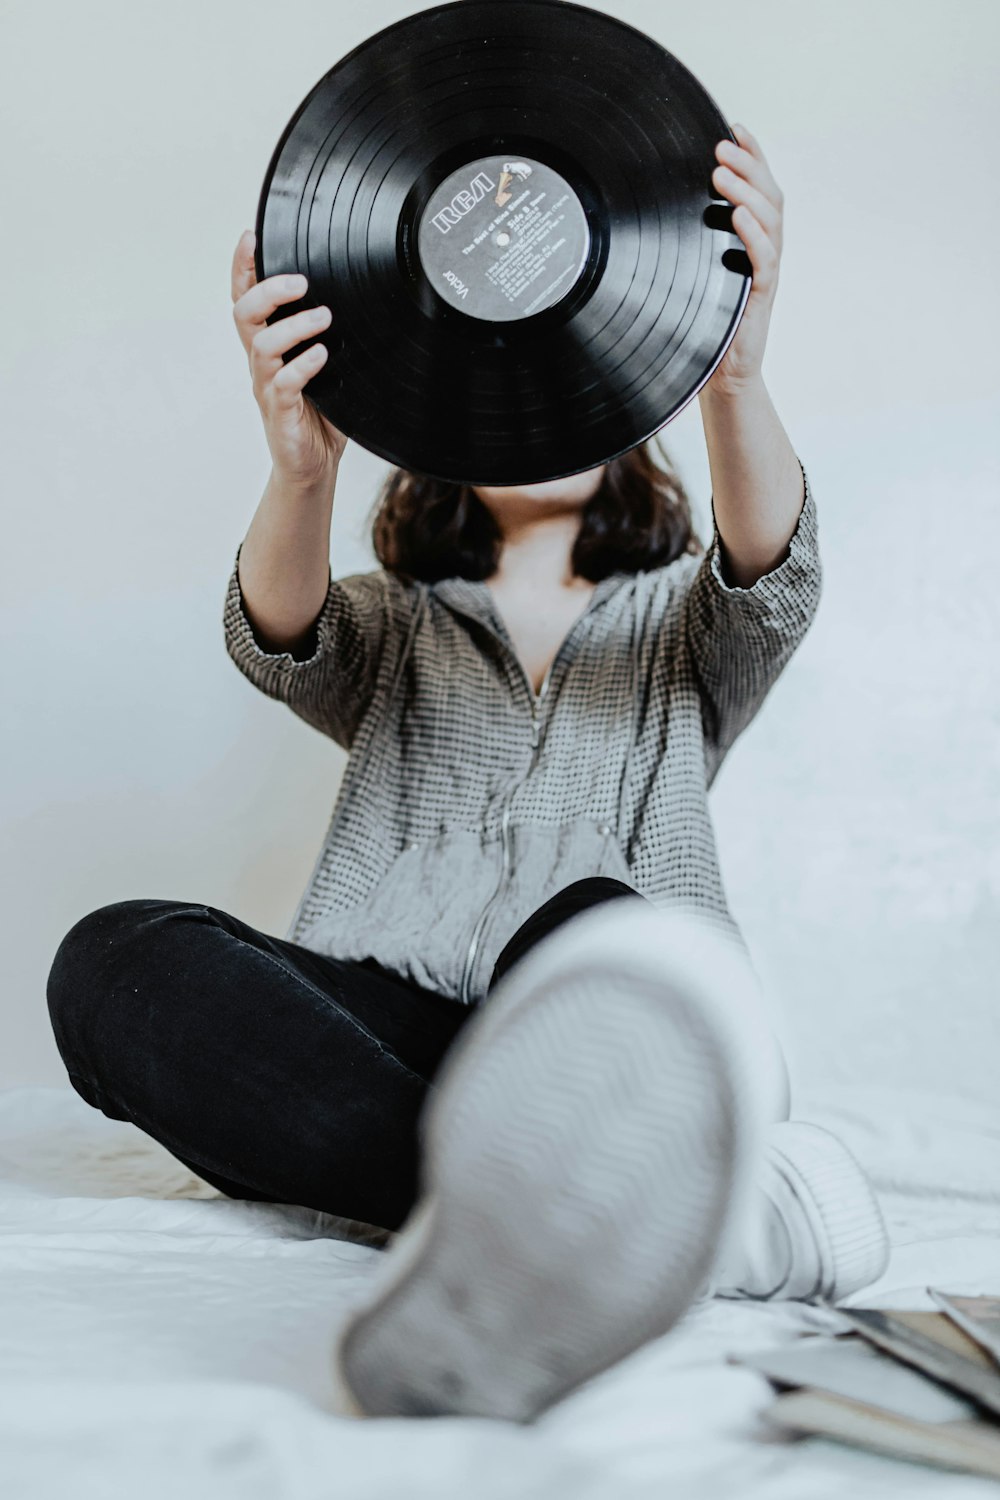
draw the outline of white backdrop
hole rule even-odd
[[[345,758],[339,748],[251,689],[225,655],[220,621],[226,579],[267,477],[268,455],[230,311],[229,264],[280,131],[317,78],[362,38],[423,6],[374,0],[358,9],[310,0],[279,8],[258,0],[97,0],[87,5],[8,0],[0,8],[0,109],[2,113],[3,463],[3,979],[0,991],[0,1084],[65,1080],[47,1025],[44,982],[58,940],[80,915],[106,902],[142,895],[206,901],[283,934],[324,832]],[[755,132],[786,195],[786,247],[764,376],[817,494],[827,584],[814,628],[719,776],[712,796],[731,905],[787,1016],[796,1071],[802,1082],[876,1081],[993,1096],[1000,1045],[1000,713],[995,662],[1000,638],[995,110],[1000,9],[990,0],[717,1],[712,5],[609,0],[602,8],[654,35],[696,73],[727,115]],[[386,465],[352,444],[339,475],[332,550],[335,575],[374,566],[365,520]],[[710,485],[697,401],[663,431],[706,528]]]

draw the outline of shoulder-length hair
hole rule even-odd
[[[580,526],[570,557],[575,574],[595,583],[617,570],[631,572],[667,565],[684,553],[699,554],[705,550],[693,529],[690,501],[672,462],[657,440],[655,456],[645,443],[608,462],[599,490],[583,505]],[[434,478],[397,467],[384,480],[369,516],[374,553],[383,567],[405,581],[435,581],[457,575],[475,581],[490,577],[497,570],[503,539],[491,512],[469,485]]]

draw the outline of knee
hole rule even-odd
[[[621,896],[631,896],[640,899],[646,899],[633,887],[615,877],[600,875],[593,875],[580,878],[561,889],[553,899],[571,905],[588,906]]]
[[[84,915],[68,930],[57,948],[50,970],[48,984],[50,995],[61,996],[68,985],[72,986],[81,978],[90,978],[96,971],[114,965],[117,959],[131,948],[134,937],[158,908],[173,909],[174,903],[140,899],[133,899],[107,904]]]
[[[192,910],[204,912],[205,908],[189,903],[140,898],[111,903],[85,914],[65,933],[53,957],[46,983],[46,996],[50,1018],[59,1048],[65,1060],[98,1004],[134,992],[130,982],[164,931],[174,927],[174,918]]]

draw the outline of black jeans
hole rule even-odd
[[[323,956],[293,942],[269,936],[221,910],[189,902],[136,898],[103,906],[80,919],[61,940],[48,975],[47,998],[55,1038],[73,1085],[85,1100],[111,1118],[131,1121],[207,1181],[231,1197],[302,1205],[390,1230],[400,1227],[419,1195],[419,1118],[444,1055],[475,1010],[393,974],[373,960],[347,961]],[[488,990],[526,950],[567,918],[600,901],[641,894],[619,881],[603,876],[576,881],[543,904],[512,936],[497,960]]]

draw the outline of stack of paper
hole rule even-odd
[[[1000,1297],[957,1297],[928,1288],[941,1312],[891,1312],[862,1308],[834,1309],[846,1332],[842,1335],[809,1335],[794,1344],[735,1357],[736,1361],[761,1371],[783,1392],[765,1415],[783,1429],[803,1435],[820,1435],[889,1455],[1000,1478]]]

